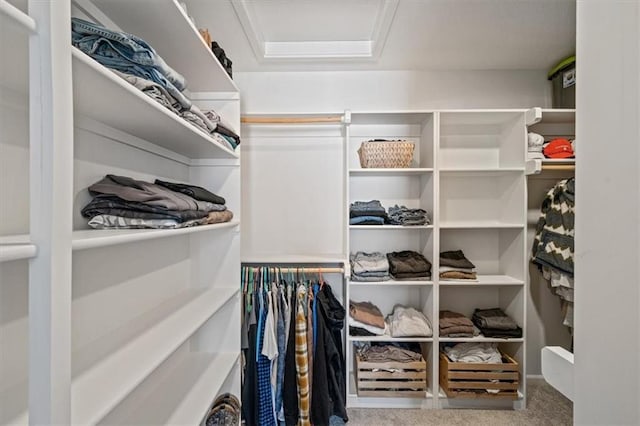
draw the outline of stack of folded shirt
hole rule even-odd
[[[464,342],[466,343],[459,343],[452,347],[445,347],[444,351],[448,358],[453,362],[476,363],[502,363],[502,356],[497,347],[497,343]]]
[[[349,309],[350,313],[348,321],[351,335],[384,335],[386,331],[386,324],[382,314],[378,307],[369,302],[356,302],[349,300]]]
[[[429,337],[433,335],[431,324],[427,317],[422,313],[413,308],[399,305],[396,305],[392,314],[388,316],[387,321],[389,330],[392,337]]]
[[[362,252],[357,252],[350,256],[351,270],[351,280],[356,281],[365,281],[369,282],[378,281],[386,281],[390,279],[389,272],[389,264],[386,256],[379,252],[368,253]]]
[[[187,83],[184,77],[169,66],[147,42],[133,35],[118,31],[114,31],[78,18],[72,18],[72,44],[98,62],[112,71],[155,101],[211,136],[223,145],[235,150],[240,142],[239,136],[222,123],[215,112],[203,113],[184,93]]]
[[[485,337],[504,338],[522,338],[522,330],[513,319],[508,316],[499,308],[494,308],[492,309],[476,309],[472,317],[473,322],[480,330]]]
[[[172,183],[156,180],[155,184],[122,176],[109,175],[89,187],[89,191],[94,197],[90,203],[82,209],[82,215],[89,219],[89,226],[98,229],[145,228],[168,229],[227,222],[232,219],[233,213],[226,208],[224,198],[218,196],[201,187],[186,184]]]
[[[350,225],[383,225],[388,220],[386,211],[385,209],[378,200],[372,200],[370,201],[356,201],[350,205]]]
[[[475,270],[475,265],[469,261],[461,250],[455,251],[448,251],[440,253],[440,261],[439,278],[445,280],[476,280],[477,276]]]
[[[394,207],[390,207],[388,213],[389,219],[389,223],[393,225],[411,226],[426,225],[430,223],[430,220],[426,211],[422,209],[410,209],[404,206],[395,205]]]
[[[463,315],[462,314],[446,310],[442,310],[439,315],[439,324],[440,336],[453,338],[460,337],[471,337],[479,335],[480,331],[476,328],[471,320]]]
[[[397,280],[427,280],[431,278],[431,263],[421,254],[414,251],[402,251],[400,252],[392,252],[387,254],[387,258],[389,263],[389,270],[392,277]]]
[[[406,362],[404,363],[420,361],[423,359],[418,345],[414,345],[397,343],[383,343],[373,342],[363,344],[357,351],[362,361],[369,362],[375,362],[379,363],[388,362]]]

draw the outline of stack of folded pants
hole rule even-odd
[[[387,318],[387,322],[390,334],[393,337],[431,337],[433,333],[431,324],[428,318],[421,312],[413,308],[400,305],[396,305],[392,313]]]
[[[449,337],[453,338],[458,337],[472,337],[479,335],[480,331],[476,328],[471,320],[463,315],[462,314],[446,310],[442,310],[439,314],[439,328],[441,337]]]
[[[475,265],[466,258],[462,250],[457,250],[455,251],[445,251],[440,254],[439,278],[445,280],[477,280]]]
[[[225,199],[203,188],[193,185],[174,183],[156,180],[155,184],[122,176],[108,175],[88,188],[94,199],[82,209],[82,215],[89,219],[89,226],[98,229],[131,229],[142,228],[169,229],[226,222],[233,218],[233,213],[226,208]]]
[[[402,206],[395,205],[395,206],[389,208],[388,216],[389,218],[389,223],[393,225],[412,226],[426,225],[430,223],[430,220],[426,211],[422,209],[412,209]]]
[[[386,324],[383,315],[377,306],[369,302],[356,302],[349,300],[349,324],[351,336],[356,334],[351,333],[352,330],[360,335],[382,335],[386,334]]]
[[[383,225],[388,219],[386,211],[379,200],[373,200],[369,201],[356,201],[350,205],[350,218],[349,225]]]
[[[522,330],[512,318],[507,315],[499,308],[493,308],[491,309],[476,309],[472,317],[473,322],[480,330],[485,337],[502,338],[522,338]]]
[[[371,282],[382,281],[386,281],[390,279],[389,272],[389,264],[386,256],[379,252],[368,253],[359,251],[350,256],[351,270],[351,280],[354,281]]]
[[[199,109],[183,92],[187,86],[185,78],[167,64],[157,52],[146,42],[140,38],[124,32],[113,31],[99,25],[75,17],[71,19],[72,33],[72,44],[86,54],[116,74],[151,98],[223,144],[233,149],[241,142],[239,136],[218,121],[213,120]]]
[[[427,280],[431,278],[431,263],[421,254],[414,251],[404,251],[387,253],[387,257],[389,264],[389,271],[392,277],[396,280]]]

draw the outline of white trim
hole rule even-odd
[[[372,57],[375,59],[379,58],[387,41],[388,35],[392,25],[399,2],[399,0],[385,0],[379,14],[371,37],[372,49]]]
[[[259,62],[263,60],[265,56],[265,46],[263,34],[259,31],[252,18],[247,7],[247,0],[231,0],[231,3],[240,22],[242,28],[251,46],[255,56]]]
[[[321,59],[344,58],[372,58],[372,41],[300,41],[298,42],[264,42],[264,48],[265,52],[264,59]]]
[[[35,20],[5,0],[0,0],[0,16],[4,16],[8,18],[9,22],[15,23],[23,29],[27,31],[32,34],[34,34],[37,32],[37,28]]]

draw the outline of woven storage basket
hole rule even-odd
[[[405,168],[409,167],[413,158],[415,143],[408,141],[367,141],[362,143],[358,151],[360,162],[362,168]]]

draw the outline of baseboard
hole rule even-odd
[[[528,379],[538,379],[543,380],[544,378],[544,376],[540,374],[539,375],[533,374],[527,374],[526,377]]]

